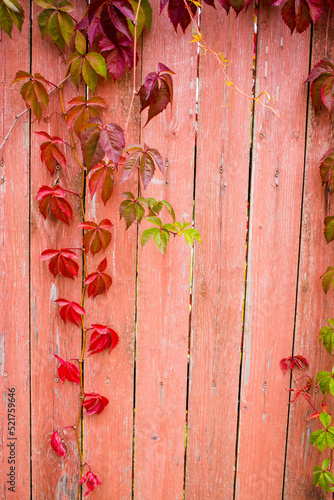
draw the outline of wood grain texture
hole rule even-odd
[[[166,499],[173,500],[182,499],[183,493],[188,340],[189,318],[189,295],[191,251],[182,238],[171,238],[164,257],[151,240],[144,249],[139,248],[138,281],[138,309],[136,355],[135,449],[134,462],[134,495],[137,500]],[[175,34],[167,16],[166,8],[159,17],[159,2],[153,2],[154,13],[151,32],[144,38],[143,57],[143,78],[151,71],[156,71],[159,61],[175,71],[174,82],[175,89],[173,105],[142,129],[142,142],[159,150],[163,158],[168,161],[165,178],[158,172],[144,194],[160,200],[168,200],[174,208],[178,219],[192,221],[195,129],[196,47],[189,43],[191,32]],[[163,221],[168,222],[169,218],[163,211],[161,215]],[[140,228],[140,235],[147,225]]]
[[[333,265],[333,244],[328,245],[323,234],[325,217],[333,214],[333,200],[326,187],[322,186],[318,167],[322,156],[334,143],[333,126],[325,109],[316,114],[310,98],[308,114],[306,161],[302,222],[300,265],[298,288],[296,327],[294,347],[294,354],[300,354],[306,357],[311,365],[307,372],[314,381],[319,370],[331,370],[333,366],[332,359],[323,347],[318,344],[319,329],[328,324],[327,319],[333,317],[333,290],[329,291],[327,296],[323,293],[320,277],[329,265]],[[320,487],[316,488],[313,483],[313,469],[316,464],[320,465],[329,453],[325,451],[320,455],[317,448],[310,445],[309,439],[312,432],[321,427],[318,421],[309,421],[308,417],[314,410],[302,399],[291,405],[288,432],[288,440],[284,496],[286,500],[293,498],[297,500],[306,498],[315,499],[332,498],[332,493],[326,494]],[[334,34],[333,21],[333,13],[329,9],[315,28],[312,43],[312,55],[311,68],[322,59],[333,61],[334,52],[333,47]],[[310,394],[320,411],[324,396],[313,385]],[[333,405],[330,397],[328,397],[329,411],[333,411]],[[286,380],[286,387],[290,383]]]
[[[38,262],[42,250],[82,246],[81,231],[75,227],[81,221],[79,197],[71,195],[66,196],[73,209],[73,222],[68,226],[53,217],[45,220],[39,211],[35,196],[42,185],[53,186],[54,180],[40,159],[40,150],[41,138],[36,135],[35,131],[45,131],[52,135],[57,135],[69,143],[69,136],[65,120],[61,115],[58,91],[50,95],[50,103],[45,117],[40,122],[33,120],[31,142],[31,307],[32,327],[31,342],[32,432],[32,497],[37,500],[70,500],[75,499],[78,486],[79,459],[74,431],[70,429],[64,431],[67,454],[64,460],[51,449],[50,440],[52,433],[60,427],[75,425],[80,401],[78,385],[67,381],[63,384],[58,378],[57,371],[58,363],[52,354],[55,353],[65,360],[80,357],[81,343],[81,330],[71,323],[64,324],[59,315],[59,306],[53,302],[58,298],[62,298],[81,303],[81,277],[70,279],[59,275],[54,279],[48,268],[48,261]],[[66,68],[64,59],[59,50],[48,37],[42,41],[35,13],[32,32],[32,72],[39,72],[49,80],[56,84],[63,80]],[[81,169],[70,149],[59,146],[66,153],[67,168],[60,171],[59,185],[64,188],[79,193],[81,189]],[[70,80],[64,86],[63,97],[65,104],[75,96],[80,94]],[[78,1],[75,16],[82,16],[82,5]],[[79,266],[79,277],[81,272],[81,253],[77,251]],[[81,87],[81,95],[85,90]]]
[[[85,392],[99,392],[109,399],[109,404],[101,415],[85,416],[85,459],[100,479],[102,483],[96,491],[90,494],[93,499],[118,500],[131,498],[132,492],[133,407],[134,385],[134,348],[135,326],[136,268],[137,232],[136,223],[126,232],[124,220],[119,221],[119,206],[123,199],[119,194],[129,190],[137,194],[137,181],[133,180],[125,185],[120,183],[122,175],[122,169],[114,173],[115,185],[111,200],[104,206],[99,191],[92,200],[87,189],[87,220],[100,221],[108,217],[114,225],[112,229],[112,241],[105,253],[100,251],[94,258],[88,253],[88,264],[89,272],[93,272],[100,261],[106,256],[108,263],[108,271],[112,277],[113,283],[107,295],[101,295],[94,299],[86,297],[87,324],[96,323],[107,325],[114,329],[119,335],[119,344],[109,356],[109,350],[87,357],[85,363]],[[103,114],[104,123],[115,122],[124,127],[128,113],[132,92],[132,73],[128,73],[115,83],[111,77],[98,88],[98,94],[105,99],[109,106],[108,111]],[[132,112],[126,143],[137,143],[139,139],[139,108],[137,100]],[[140,79],[140,61],[138,67],[138,84]],[[85,345],[89,346],[90,331]]]
[[[303,176],[307,88],[302,85],[308,73],[310,30],[298,36],[292,36],[282,20],[280,11],[269,7],[262,1],[259,11],[258,51],[256,75],[256,93],[266,89],[272,96],[279,118],[271,111],[256,103],[255,111],[250,208],[247,284],[240,406],[240,417],[235,498],[242,500],[247,498],[280,499],[282,495],[287,417],[288,393],[283,392],[286,383],[279,368],[280,359],[290,354],[293,340]]]
[[[30,394],[29,377],[29,113],[20,119],[0,153],[0,272],[1,276],[0,295],[0,411],[0,498],[30,498],[30,445],[29,436],[30,432],[29,409]],[[29,71],[30,66],[29,21],[30,4],[26,0],[23,4],[26,17],[21,35],[14,25],[12,40],[2,31],[0,45],[0,106],[1,112],[0,145],[12,125],[15,116],[24,110],[25,106],[17,91],[10,85],[19,69]],[[15,389],[15,433],[10,437],[8,425],[8,409],[13,414],[12,409],[8,407],[8,388]],[[12,486],[9,482],[10,466],[15,467],[14,492],[7,489]],[[15,453],[14,462],[8,463],[11,451]]]
[[[186,499],[202,499],[207,498],[219,500],[233,498],[235,450],[236,445],[240,358],[242,335],[246,236],[252,102],[237,93],[229,107],[231,89],[226,86],[223,74],[210,54],[201,54],[199,68],[199,99],[195,202],[195,223],[204,243],[195,247],[191,334],[187,461]],[[248,95],[252,95],[252,74],[254,47],[254,36],[253,32],[254,12],[251,8],[237,18],[233,15],[226,16],[222,8],[202,10],[201,29],[203,38],[213,50],[224,55],[231,62],[228,71],[229,78]]]

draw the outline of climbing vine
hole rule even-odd
[[[145,196],[145,191],[155,175],[165,175],[164,159],[154,145],[127,143],[127,132],[134,100],[140,100],[140,113],[146,112],[145,126],[173,103],[173,69],[161,62],[146,75],[140,88],[136,89],[137,41],[145,29],[151,29],[152,11],[149,0],[93,0],[87,7],[83,17],[76,20],[74,7],[69,0],[34,0],[40,9],[37,20],[42,38],[48,37],[63,53],[69,52],[62,82],[53,82],[38,72],[32,74],[18,69],[12,84],[21,84],[20,92],[28,110],[40,121],[47,111],[50,100],[57,92],[62,118],[66,123],[69,137],[59,137],[40,130],[35,133],[41,141],[40,148],[41,159],[51,177],[50,185],[42,185],[35,194],[39,209],[44,218],[56,218],[59,224],[71,225],[74,217],[73,200],[79,199],[81,221],[76,228],[82,235],[82,247],[45,248],[40,255],[41,266],[47,265],[54,279],[78,279],[78,292],[76,297],[61,297],[56,300],[62,322],[74,324],[82,333],[82,350],[69,360],[62,359],[62,352],[53,353],[59,378],[62,382],[77,384],[79,388],[77,418],[71,425],[64,427],[56,425],[51,438],[51,447],[60,458],[66,457],[65,429],[71,429],[76,440],[80,460],[78,485],[86,484],[85,497],[101,483],[97,471],[91,471],[89,457],[84,455],[81,431],[84,419],[104,411],[110,401],[93,387],[84,387],[83,370],[85,356],[107,351],[112,352],[118,344],[120,332],[114,331],[111,325],[100,324],[98,317],[88,326],[85,321],[87,309],[93,310],[91,301],[101,294],[107,294],[113,279],[108,268],[107,258],[103,255],[93,272],[88,273],[88,259],[106,251],[112,240],[113,222],[108,219],[87,221],[86,190],[93,196],[100,196],[105,205],[112,198],[115,182],[115,171],[122,169],[122,183],[134,177],[138,187],[138,192],[124,191],[119,207],[119,219],[124,219],[126,231],[134,222],[140,224],[144,219],[152,225],[142,233],[141,245],[145,246],[151,240],[164,255],[172,236],[182,236],[191,247],[195,241],[201,242],[200,234],[190,222],[178,220],[173,208],[168,201]],[[193,42],[215,59],[233,93],[238,92],[268,107],[269,94],[263,91],[257,96],[247,96],[229,79],[226,69],[228,64],[223,56],[213,51],[202,37],[196,18],[200,8],[216,8],[214,0],[160,0],[160,10],[167,9],[169,18],[176,31],[180,28],[185,32],[191,25],[193,32]],[[125,124],[103,122],[101,113],[109,104],[98,94],[99,82],[109,75],[117,81],[127,71],[132,71],[133,85],[130,106]],[[292,370],[297,389],[288,389],[294,393],[291,403],[302,394],[314,410],[310,418],[320,418],[323,429],[312,434],[310,441],[322,451],[327,447],[334,449],[334,427],[330,426],[332,418],[327,412],[326,404],[319,413],[308,395],[311,379],[304,384],[294,374],[295,369],[303,369],[309,365],[305,358],[298,355],[281,360],[282,371]],[[278,0],[270,3],[274,6],[282,5],[282,18],[291,31],[303,32],[321,17],[325,4],[322,0]],[[334,67],[330,62],[322,61],[314,67],[308,79],[315,108],[325,106],[331,115],[334,108],[333,87]],[[21,31],[25,16],[24,10],[17,0],[0,0],[0,28],[11,38],[14,25]],[[62,182],[62,170],[76,167],[68,165],[67,152],[73,152],[77,161],[77,170],[81,178],[81,192],[69,190]],[[334,491],[334,477],[331,472],[332,453],[314,472],[315,484]],[[328,183],[332,191],[334,184],[334,150],[330,149],[322,158],[320,169],[323,183]],[[218,8],[223,7],[227,14],[232,10],[238,15],[252,0],[217,0]],[[316,380],[325,395],[330,391],[334,396],[334,373],[320,372]],[[320,339],[330,354],[334,348],[334,320],[329,320],[331,326],[321,329]],[[70,79],[78,90],[85,84],[86,90],[66,103],[61,92]],[[328,243],[334,239],[334,216],[325,219],[325,233]],[[334,267],[329,267],[322,278],[325,293],[333,282]],[[15,121],[0,148],[5,144],[19,116]],[[329,0],[330,7],[334,10],[334,4]],[[80,261],[82,266],[80,283]]]

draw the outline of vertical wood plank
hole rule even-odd
[[[237,465],[236,498],[241,500],[247,498],[281,498],[284,467],[288,394],[284,392],[285,382],[281,376],[278,362],[291,350],[294,325],[298,257],[304,159],[306,100],[306,89],[303,83],[308,71],[310,30],[298,36],[292,36],[282,20],[280,11],[268,6],[261,1],[259,11],[258,55],[256,75],[256,92],[267,89],[275,98],[275,107],[281,118],[276,117],[271,111],[256,104],[253,151],[250,210],[250,222],[247,285],[240,407],[240,418]]]
[[[190,360],[190,383],[188,413],[188,437],[186,471],[186,499],[233,499],[235,452],[236,442],[241,340],[242,335],[248,186],[252,102],[237,94],[229,107],[231,89],[225,85],[223,74],[210,54],[201,54],[199,69],[199,100],[195,206],[195,222],[204,243],[195,247]],[[237,17],[232,13],[227,17],[224,10],[204,8],[201,20],[201,31],[204,39],[212,49],[223,54],[230,62],[228,74],[232,81],[248,95],[252,95],[252,74],[254,47],[254,12],[251,8]]]
[[[131,498],[132,492],[133,407],[134,383],[134,347],[135,325],[136,267],[137,232],[135,223],[126,233],[124,221],[119,221],[119,206],[123,199],[120,194],[128,190],[137,193],[137,183],[133,180],[125,186],[121,183],[122,169],[114,173],[115,187],[110,201],[104,206],[99,192],[91,199],[87,188],[87,219],[99,222],[105,218],[110,219],[114,226],[112,230],[112,241],[105,253],[101,252],[94,257],[89,253],[87,257],[89,272],[95,271],[97,265],[106,255],[108,263],[107,271],[112,275],[113,283],[107,295],[101,295],[94,299],[85,297],[87,315],[86,324],[89,328],[92,322],[107,325],[119,334],[119,344],[109,356],[109,350],[87,357],[85,363],[85,392],[98,392],[109,399],[109,404],[100,415],[85,416],[85,459],[100,479],[102,483],[95,492],[90,494],[95,498],[112,499],[116,500]],[[117,83],[110,76],[104,84],[99,86],[97,93],[103,97],[110,107],[103,115],[104,123],[116,122],[124,128],[128,112],[132,93],[132,73],[127,72]],[[127,137],[127,144],[139,141],[139,109],[137,101],[132,111]],[[86,344],[88,349],[90,334],[88,334]],[[140,73],[140,62],[137,71]]]
[[[328,245],[323,235],[325,217],[333,214],[333,201],[326,187],[322,186],[318,167],[322,156],[334,143],[334,136],[331,122],[327,113],[324,109],[315,114],[311,98],[309,104],[306,159],[302,223],[301,249],[294,353],[304,355],[310,363],[310,368],[307,372],[315,382],[317,371],[333,369],[332,359],[318,340],[319,329],[328,324],[327,320],[332,317],[333,293],[331,289],[326,297],[323,291],[320,278],[329,265],[333,265],[333,244]],[[293,498],[301,500],[305,498],[314,499],[332,498],[332,493],[326,494],[320,487],[316,488],[313,482],[313,469],[316,464],[320,465],[329,453],[325,451],[320,455],[317,448],[310,445],[310,434],[320,427],[319,422],[307,420],[312,410],[305,400],[298,400],[290,406],[290,412],[284,498],[288,499]],[[312,67],[322,59],[333,61],[334,57],[333,43],[334,39],[333,14],[329,9],[314,29],[312,44]],[[321,402],[325,399],[320,390],[316,393],[314,384],[309,393],[320,411]],[[290,382],[285,379],[286,387]],[[332,411],[329,398],[329,410]]]
[[[0,297],[0,387],[1,394],[0,411],[0,498],[30,498],[30,427],[29,410],[30,398],[29,363],[29,114],[27,113],[17,123],[0,154],[0,272],[1,276]],[[14,120],[15,116],[24,110],[24,104],[16,89],[10,86],[18,70],[30,71],[30,48],[29,31],[30,3],[26,1],[22,3],[25,11],[25,20],[21,34],[14,25],[12,40],[3,32],[1,33],[0,50],[1,58],[0,75],[0,101],[1,117],[0,140],[1,144]],[[15,394],[15,405],[11,406],[8,399],[9,389]],[[8,476],[12,470],[14,477]]]
[[[136,499],[151,499],[156,498],[181,499],[183,494],[186,396],[189,313],[189,294],[191,251],[182,238],[171,238],[164,257],[151,240],[144,249],[139,248],[138,281],[138,309],[136,355],[135,449],[134,462],[134,495]],[[175,34],[166,10],[159,16],[159,2],[153,2],[153,19],[151,33],[144,38],[143,59],[143,78],[151,71],[156,71],[159,61],[175,71],[173,109],[169,108],[142,129],[142,142],[157,149],[168,162],[165,180],[158,172],[143,196],[152,196],[159,200],[168,200],[175,209],[177,219],[191,221],[193,206],[194,133],[195,129],[196,47],[190,43],[191,31]],[[166,222],[170,219],[162,212],[162,220]],[[140,236],[145,226],[140,228]]]
[[[73,219],[69,227],[55,218],[44,219],[38,208],[38,204],[35,198],[39,188],[43,185],[53,186],[54,180],[40,159],[40,145],[42,141],[34,132],[41,130],[60,137],[69,142],[68,132],[65,120],[62,116],[58,91],[50,95],[50,103],[45,117],[39,121],[33,120],[31,142],[31,306],[32,328],[31,342],[32,432],[32,497],[37,500],[61,499],[66,500],[75,500],[78,486],[79,462],[77,446],[74,431],[70,429],[64,430],[67,454],[64,460],[51,449],[50,440],[52,433],[60,427],[75,425],[80,403],[80,393],[77,384],[68,382],[62,383],[58,378],[57,371],[58,363],[53,356],[53,352],[65,360],[80,357],[81,343],[81,330],[71,323],[64,324],[59,315],[59,306],[53,302],[58,298],[62,298],[81,303],[81,253],[78,251],[79,277],[72,280],[59,275],[54,279],[48,268],[48,261],[38,262],[42,251],[49,248],[56,249],[82,246],[81,231],[75,227],[80,221],[80,204],[77,196],[70,195],[66,196],[73,209]],[[64,59],[58,49],[47,36],[43,41],[37,24],[37,14],[34,7],[32,34],[32,73],[39,72],[56,85],[63,80],[66,68]],[[65,151],[67,162],[67,168],[60,171],[59,185],[64,188],[79,193],[81,189],[81,169],[68,147]],[[76,95],[84,92],[83,86],[79,93],[70,80],[64,84],[63,97],[65,104]],[[82,6],[78,1],[75,16],[82,16]]]

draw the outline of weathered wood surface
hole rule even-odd
[[[53,186],[54,180],[40,158],[40,145],[44,139],[35,134],[35,131],[45,131],[51,135],[56,135],[69,142],[67,126],[61,111],[59,94],[56,90],[51,95],[46,117],[32,122],[31,145],[31,261],[30,275],[31,279],[31,386],[32,396],[31,403],[32,489],[32,498],[43,500],[57,499],[68,500],[75,499],[78,486],[78,451],[73,429],[64,430],[67,454],[64,460],[59,460],[59,456],[51,449],[50,440],[52,433],[60,427],[71,426],[76,421],[80,400],[77,385],[59,380],[57,370],[59,363],[53,356],[53,352],[66,360],[80,357],[81,345],[81,332],[78,327],[68,322],[64,324],[59,314],[59,306],[53,302],[60,297],[80,303],[81,297],[80,287],[81,259],[81,252],[77,251],[79,267],[79,277],[71,280],[58,275],[55,279],[48,269],[48,261],[39,262],[39,258],[43,250],[82,246],[81,231],[75,227],[80,223],[80,204],[77,196],[71,195],[66,196],[73,209],[73,220],[69,227],[54,217],[45,220],[39,211],[36,195],[41,185]],[[46,38],[43,42],[35,20],[32,27],[32,73],[39,72],[56,85],[64,79],[66,67],[63,60],[58,64],[50,64],[51,61],[58,61],[60,54],[59,49]],[[60,170],[59,185],[69,190],[80,193],[81,187],[81,169],[68,146],[66,152],[68,167]],[[63,91],[63,99],[65,104],[79,93],[72,82],[67,82]],[[79,16],[82,11],[82,4],[77,2]]]
[[[181,499],[183,494],[187,381],[191,250],[179,237],[170,242],[165,257],[160,253],[151,240],[143,250],[139,244],[136,354],[135,433],[134,464],[134,493],[136,498],[149,500],[155,498]],[[159,16],[159,5],[155,2],[151,34],[145,36],[143,50],[143,75],[156,69],[160,61],[176,73],[174,79],[175,90],[172,113],[170,109],[142,129],[142,141],[160,151],[167,164],[165,178],[158,172],[145,194],[160,200],[169,200],[181,220],[192,221],[196,100],[195,99],[197,67],[195,44],[189,44],[190,34],[175,33],[167,18],[166,10]],[[170,221],[166,213],[161,211],[161,217],[164,222]]]
[[[94,494],[96,498],[101,498],[117,500],[131,498],[132,492],[132,467],[134,388],[134,358],[136,274],[137,229],[135,223],[126,233],[124,220],[119,221],[119,206],[122,199],[120,194],[127,190],[137,194],[137,180],[133,179],[125,184],[120,184],[122,172],[120,168],[114,175],[115,185],[111,200],[105,206],[98,191],[92,200],[87,191],[87,220],[101,221],[106,218],[110,219],[113,225],[112,231],[112,241],[105,253],[101,252],[94,257],[89,253],[87,257],[88,265],[88,272],[92,272],[106,255],[108,263],[108,271],[112,277],[113,283],[107,295],[100,295],[95,299],[89,298],[85,300],[87,315],[86,322],[87,328],[93,323],[108,325],[119,334],[119,343],[109,356],[109,350],[86,358],[84,371],[85,375],[85,392],[97,391],[109,399],[109,404],[101,415],[85,416],[85,454],[87,462],[98,475],[102,483]],[[130,104],[132,81],[132,73],[115,82],[110,76],[100,87],[100,94],[110,107],[103,114],[104,123],[117,122],[124,128]],[[126,143],[139,143],[139,130],[138,101],[132,111]],[[90,335],[89,331],[86,344],[88,350]]]
[[[4,148],[0,153],[0,312],[0,388],[1,392],[0,405],[0,499],[13,498],[19,491],[22,498],[30,498],[30,431],[29,408],[30,401],[29,360],[29,177],[29,115],[27,112],[16,125]],[[29,35],[29,26],[26,22],[21,34],[14,28],[13,40],[2,34],[0,45],[0,107],[1,111],[0,128],[0,145],[14,121],[14,117],[24,110],[24,103],[17,96],[10,86],[15,76],[18,67],[29,72],[30,64]],[[8,389],[15,389],[15,431],[13,435],[13,421],[9,420],[14,414],[8,403]],[[10,467],[15,467],[14,493],[8,489],[14,485],[9,483]],[[24,7],[29,17],[29,4],[26,0]]]
[[[274,10],[262,2],[259,7],[259,21],[256,75],[256,94],[267,88],[272,96],[270,104],[274,104],[280,118],[256,102],[253,140],[252,173],[250,184],[250,209],[246,298],[239,425],[236,480],[236,499],[257,498],[281,498],[282,493],[288,408],[288,393],[283,392],[286,384],[279,367],[280,359],[291,354],[293,339],[298,263],[304,158],[307,88],[303,84],[309,68],[309,50],[310,30],[293,37],[281,18],[279,10]]]
[[[307,110],[307,88],[304,84],[310,65],[322,58],[333,60],[333,14],[321,21],[314,31],[310,53],[311,30],[291,36],[277,9],[260,4],[256,70],[256,93],[266,89],[279,116],[255,102],[253,138],[251,102],[237,94],[229,107],[229,91],[219,70],[208,53],[198,58],[196,44],[190,44],[191,31],[176,33],[156,0],[151,34],[145,31],[136,83],[161,62],[174,70],[174,105],[145,127],[145,112],[139,122],[137,102],[126,143],[140,142],[159,149],[167,163],[165,178],[158,172],[144,195],[171,201],[180,220],[192,221],[193,213],[204,244],[196,244],[192,262],[191,250],[181,238],[172,239],[164,257],[151,240],[143,250],[139,241],[146,224],[125,231],[125,222],[117,220],[121,192],[139,189],[135,180],[119,185],[121,170],[115,174],[116,186],[112,201],[105,207],[98,192],[92,201],[87,190],[87,220],[110,219],[114,225],[112,242],[105,253],[113,283],[108,295],[85,300],[87,328],[93,323],[107,324],[118,332],[121,341],[114,351],[86,357],[84,366],[85,392],[97,391],[111,401],[101,416],[85,416],[84,435],[85,459],[103,482],[88,498],[105,500],[134,499],[149,500],[255,499],[326,498],[312,483],[312,471],[320,453],[309,445],[309,435],[318,423],[307,423],[308,405],[302,400],[288,408],[289,375],[282,376],[278,360],[294,353],[308,357],[313,380],[317,371],[331,366],[326,352],[317,345],[318,332],[331,316],[332,291],[325,298],[319,278],[331,262],[332,251],[323,238],[323,218],[331,213],[331,199],[321,185],[318,169],[320,156],[334,143],[327,112],[314,114],[311,101]],[[35,198],[39,188],[54,182],[40,159],[40,138],[33,132],[43,130],[68,140],[67,127],[59,112],[59,95],[53,92],[46,118],[32,121],[30,134],[28,114],[20,120],[0,156],[1,271],[0,364],[2,395],[8,387],[16,387],[18,421],[17,498],[73,500],[77,495],[78,453],[72,429],[65,431],[67,455],[63,462],[50,447],[50,436],[57,428],[74,424],[80,402],[77,387],[58,380],[55,353],[66,359],[79,357],[82,340],[79,328],[61,321],[55,299],[62,297],[80,302],[80,278],[73,281],[50,275],[47,262],[37,261],[45,248],[82,247],[81,231],[75,227],[82,220],[77,197],[67,195],[76,215],[69,228],[56,219],[44,221]],[[40,40],[35,7],[30,40],[27,21],[21,35],[13,34],[13,43],[3,34],[1,41],[2,110],[1,137],[8,131],[14,116],[24,108],[16,86],[8,87],[18,69],[41,73],[56,84],[64,78],[64,60],[58,64],[59,52],[48,39]],[[227,71],[234,83],[249,95],[252,87],[254,11],[226,16],[219,5],[215,11],[204,6],[200,23],[207,43],[231,61]],[[104,120],[124,126],[132,91],[132,74],[115,83],[111,78],[99,88],[110,107],[103,115]],[[6,443],[6,398],[2,396],[0,410],[1,434],[0,446],[1,498],[11,498],[4,485],[8,471]],[[60,186],[80,193],[81,169],[68,149],[69,168],[60,172]],[[68,81],[64,87],[65,108],[72,97],[82,93]],[[93,271],[104,255],[88,256],[89,272]],[[198,114],[196,143],[196,79],[198,74]],[[189,319],[191,278],[193,282],[191,315]],[[311,390],[319,406],[323,398]],[[247,258],[247,284],[243,283]],[[249,232],[246,246],[249,201]]]
[[[327,319],[333,317],[333,291],[329,291],[327,296],[323,293],[320,277],[333,262],[333,244],[328,245],[323,234],[325,217],[333,214],[333,202],[327,188],[321,185],[319,170],[320,159],[333,144],[334,135],[327,111],[315,113],[310,99],[308,112],[304,193],[302,211],[301,252],[300,256],[295,340],[294,341],[294,354],[306,356],[310,364],[309,374],[314,381],[319,370],[331,370],[333,366],[332,359],[324,349],[323,345],[319,346],[318,339],[319,330],[328,324]],[[284,499],[296,498],[295,500],[332,498],[332,492],[327,495],[321,490],[313,486],[313,472],[314,466],[324,460],[326,453],[319,455],[317,448],[310,445],[309,438],[311,433],[320,427],[319,422],[307,419],[314,410],[303,400],[299,400],[291,406],[288,430],[287,457],[284,491]],[[312,41],[311,68],[322,59],[333,60],[334,53],[332,40],[334,36],[333,14],[328,12],[329,18],[324,17],[315,28]],[[317,408],[321,409],[321,403],[325,399],[321,392],[313,385],[309,394],[316,403]],[[334,409],[328,396],[329,412]]]
[[[186,499],[213,499],[232,498],[234,485],[234,462],[236,442],[240,360],[242,334],[249,168],[252,101],[237,94],[231,103],[231,87],[224,86],[225,80],[215,61],[209,53],[201,53],[199,64],[199,99],[195,202],[195,222],[203,241],[202,245],[196,244],[194,259],[194,271],[191,328],[190,373],[189,389]],[[203,37],[212,49],[223,54],[231,63],[228,69],[229,78],[248,95],[252,95],[252,76],[254,45],[253,25],[255,12],[251,9],[239,16],[218,16],[214,10],[203,10],[201,25]]]

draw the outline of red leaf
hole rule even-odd
[[[60,315],[66,325],[67,320],[73,324],[79,327],[81,326],[81,320],[82,322],[81,315],[85,316],[85,311],[79,304],[75,302],[71,302],[65,299],[59,298],[55,302],[61,306]]]
[[[50,249],[43,251],[39,259],[40,261],[43,260],[51,259],[49,265],[49,270],[55,277],[59,274],[69,278],[73,279],[73,276],[78,276],[78,272],[79,268],[78,264],[73,260],[78,258],[76,254],[72,250],[65,248],[66,249],[54,250]]]
[[[61,187],[57,185],[56,187],[52,188],[53,187],[43,186],[38,191],[36,198],[39,202],[39,209],[45,219],[46,219],[49,209],[51,209],[52,213],[61,221],[69,225],[69,219],[73,220],[72,219],[73,215],[71,206],[65,199],[66,193]]]
[[[133,46],[132,48],[133,42],[126,37],[122,34],[119,34],[116,39],[114,44],[110,39],[106,37],[102,38],[99,43],[100,48],[101,52],[105,52],[104,57],[106,58],[106,62],[107,68],[109,72],[115,79],[119,79],[125,71],[127,65],[130,70],[133,66],[134,59]]]
[[[85,393],[85,398],[88,398],[83,401],[82,405],[86,410],[86,414],[89,415],[96,414],[100,414],[107,405],[108,405],[109,401],[107,398],[100,395],[96,393]]]
[[[184,33],[190,23],[191,19],[189,14],[185,6],[184,0],[169,0],[168,5],[168,13],[170,20],[174,27],[176,32],[179,23]],[[187,0],[187,3],[194,17],[195,13],[196,15],[197,8],[195,4]]]
[[[89,188],[92,198],[97,190],[102,189],[101,195],[104,205],[110,199],[113,189],[114,185],[113,176],[113,171],[115,168],[114,163],[109,161],[108,163],[102,161],[95,167],[91,170],[91,174],[89,180]]]
[[[309,418],[309,420],[312,419],[318,418],[321,414],[321,412],[315,412],[311,414]]]
[[[51,136],[45,132],[35,132],[36,134],[48,139],[48,141],[42,143],[40,147],[41,151],[41,159],[45,164],[52,176],[54,174],[57,163],[62,167],[66,168],[66,159],[63,153],[59,149],[56,145],[57,144],[61,143],[65,144],[63,140],[56,136]]]
[[[97,268],[97,272],[92,273],[88,275],[83,285],[88,285],[87,287],[88,297],[92,296],[93,300],[98,294],[106,293],[109,289],[112,283],[112,278],[107,274],[103,272],[106,268],[107,264],[107,260],[105,257],[101,262]]]
[[[90,355],[101,352],[106,349],[110,346],[109,354],[119,342],[119,338],[116,332],[110,328],[106,326],[98,324],[92,324],[93,331],[91,335],[89,348],[88,351],[91,351]]]
[[[65,458],[66,454],[66,451],[61,441],[61,439],[58,431],[56,431],[52,434],[51,439],[51,446],[55,452],[63,458]]]
[[[21,89],[21,95],[25,102],[28,109],[32,109],[38,120],[41,118],[48,105],[49,101],[49,96],[47,90],[49,83],[43,76],[38,73],[36,73],[33,75],[23,71],[17,72],[14,81],[11,83],[15,83],[23,80],[30,79],[25,83],[24,83]]]
[[[80,372],[78,368],[72,363],[68,361],[64,361],[63,359],[59,357],[55,354],[53,354],[58,360],[60,363],[60,365],[57,370],[59,378],[63,381],[64,384],[65,379],[71,382],[76,382],[74,383],[80,384]]]
[[[111,242],[111,235],[110,230],[113,225],[109,219],[104,219],[97,225],[95,222],[87,221],[76,226],[86,229],[87,231],[84,236],[83,243],[86,252],[88,254],[89,248],[94,256],[97,253],[103,248],[104,251]]]
[[[289,369],[294,370],[292,369],[296,366],[301,370],[302,370],[309,366],[309,364],[307,360],[303,356],[297,355],[295,356],[290,356],[286,358],[283,358],[280,362],[280,366],[282,370],[284,373]]]
[[[86,482],[87,490],[84,496],[86,497],[92,491],[97,488],[97,486],[101,484],[101,482],[97,476],[90,471],[89,471],[80,479],[79,484],[82,484]]]

